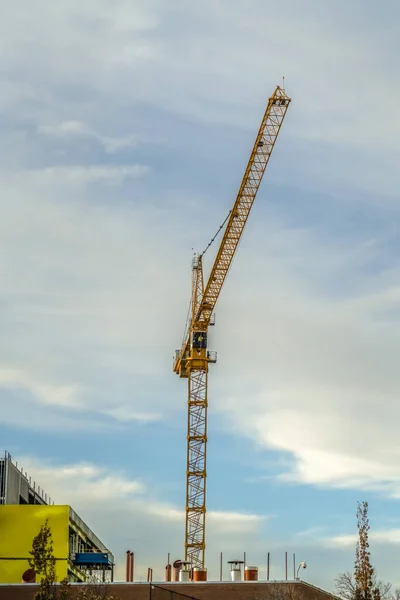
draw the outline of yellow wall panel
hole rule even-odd
[[[59,582],[67,575],[67,562],[69,547],[68,525],[69,521],[69,506],[16,505],[5,505],[0,507],[0,583],[20,583],[24,572],[29,566],[27,559],[32,548],[33,538],[38,534],[47,517],[52,534],[55,559],[62,559],[56,561],[56,577]]]

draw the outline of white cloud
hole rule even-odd
[[[212,529],[217,532],[224,532],[229,533],[232,535],[242,534],[252,532],[256,532],[264,519],[268,518],[264,515],[259,515],[233,512],[209,511],[207,514],[207,522]]]
[[[61,77],[64,82],[81,85],[108,95],[111,89],[116,96],[135,102],[144,102],[209,120],[227,119],[232,123],[244,115],[242,108],[269,93],[265,82],[280,83],[283,74],[296,101],[291,129],[311,140],[345,141],[351,145],[365,146],[388,145],[395,150],[395,131],[399,125],[393,107],[400,90],[391,76],[391,52],[387,43],[396,41],[396,32],[385,22],[384,30],[372,29],[367,18],[360,18],[359,9],[350,10],[344,2],[322,9],[313,2],[298,3],[292,0],[284,5],[273,3],[256,3],[251,11],[243,0],[226,3],[203,2],[200,9],[194,5],[173,4],[167,7],[159,0],[131,2],[119,0],[112,11],[104,0],[96,4],[60,1],[56,12],[42,0],[30,20],[30,40],[21,45],[25,24],[19,17],[18,5],[5,7],[2,24],[3,63],[25,74],[26,58],[42,70],[41,80],[33,83],[37,96],[44,77],[51,87],[58,85]],[[381,110],[382,98],[389,97],[390,101]],[[382,13],[377,12],[376,19],[382,19]]]
[[[150,422],[161,419],[162,415],[159,413],[146,412],[132,411],[129,406],[119,406],[109,410],[105,410],[103,413],[112,417],[118,421],[125,422],[133,421],[146,422]]]
[[[388,530],[377,530],[369,532],[369,537],[372,543],[377,544],[400,544],[400,529],[390,529]],[[351,535],[343,535],[335,536],[327,540],[327,544],[336,547],[344,547],[342,548],[350,547],[355,548],[357,542],[358,536],[349,534]]]
[[[53,385],[47,381],[39,381],[26,370],[17,368],[16,366],[4,367],[0,367],[0,386],[11,389],[23,389],[29,392],[34,399],[39,402],[50,405],[54,405],[62,407],[76,407],[78,403],[78,396],[80,389],[77,385],[68,386],[55,384]]]
[[[42,462],[27,456],[18,457],[18,462],[48,493],[52,490],[51,495],[53,500],[57,503],[79,503],[86,502],[90,499],[99,499],[105,503],[112,500],[128,498],[146,492],[146,487],[141,481],[128,479],[122,474],[115,473],[111,474],[106,469],[90,463],[64,464],[57,466],[46,462]]]
[[[120,165],[114,167],[106,165],[92,165],[87,167],[81,166],[72,166],[48,167],[25,173],[24,176],[30,176],[33,181],[37,180],[39,184],[56,184],[61,185],[64,183],[80,183],[102,182],[118,184],[128,177],[139,177],[149,172],[149,167],[144,165],[130,165],[124,166]]]
[[[236,432],[265,448],[277,450],[292,459],[292,467],[282,470],[281,480],[331,487],[375,490],[396,498],[400,496],[400,485],[396,425],[400,417],[397,399],[400,389],[400,380],[397,362],[400,321],[389,309],[397,306],[397,273],[389,272],[384,278],[381,273],[368,270],[369,256],[365,256],[365,265],[357,267],[367,273],[366,279],[353,279],[352,289],[343,294],[327,293],[324,288],[324,262],[330,260],[332,249],[313,241],[311,232],[306,244],[297,238],[297,251],[292,255],[286,250],[291,244],[291,231],[278,230],[281,238],[278,246],[271,240],[268,227],[265,242],[257,238],[250,248],[242,248],[226,286],[217,315],[217,324],[210,343],[220,352],[219,364],[211,376],[217,388],[218,409],[227,415]],[[332,279],[337,279],[337,289],[353,270],[351,254],[346,246],[333,254],[336,266],[329,271]],[[237,372],[232,372],[232,364],[241,365]],[[370,295],[368,288],[381,290]],[[296,271],[301,264],[301,281]]]
[[[71,135],[78,135],[91,133],[91,129],[86,126],[85,124],[80,121],[65,121],[57,125],[40,125],[38,128],[39,133],[59,137],[67,137]]]
[[[347,281],[381,254],[380,244],[369,245],[365,253],[347,244],[320,239],[314,231],[299,231],[271,218],[267,226],[250,225],[218,306],[218,321],[211,342],[222,354],[212,378],[220,390],[213,405],[226,412],[235,431],[266,447],[287,453],[293,460],[292,467],[283,471],[281,479],[326,486],[378,489],[397,498],[400,493],[395,424],[398,420],[397,320],[382,321],[381,315],[397,306],[397,272],[369,273],[365,280],[353,279],[350,291],[335,298],[324,290],[327,268],[333,281]],[[181,330],[187,302],[182,290],[187,289],[189,276],[184,251],[190,215],[179,210],[180,199],[168,199],[158,208],[137,192],[130,206],[100,195],[97,203],[85,190],[84,180],[73,184],[66,178],[61,189],[53,177],[44,186],[29,177],[4,176],[1,197],[7,206],[0,226],[3,254],[13,254],[13,264],[3,263],[1,273],[7,306],[0,353],[6,373],[12,372],[12,386],[25,388],[47,407],[45,416],[24,420],[33,427],[75,427],[72,417],[52,413],[48,406],[78,406],[84,422],[98,428],[102,417],[111,416],[117,425],[134,421],[146,423],[164,416],[171,408],[172,378],[169,356]],[[28,416],[32,410],[19,399],[5,411],[6,422],[17,424],[22,404]],[[241,364],[241,371],[231,372],[232,364]],[[127,383],[134,376],[136,383],[133,391]],[[205,230],[208,223],[202,223],[197,230]],[[266,367],[268,371],[268,385],[264,384]],[[183,411],[183,403],[171,409]],[[362,424],[355,426],[362,413]],[[158,395],[153,386],[163,391]]]
[[[171,337],[165,337],[160,345],[158,324],[164,319],[165,306],[153,302],[160,286],[167,294],[179,283],[169,269],[176,260],[177,248],[168,243],[169,237],[175,235],[175,226],[169,227],[165,236],[164,218],[173,208],[167,204],[158,211],[136,194],[135,203],[126,206],[119,198],[122,188],[110,200],[101,186],[89,193],[86,186],[89,180],[96,186],[110,175],[118,180],[125,175],[124,168],[107,168],[87,169],[51,168],[37,177],[30,172],[4,173],[0,186],[0,205],[4,213],[0,225],[2,255],[11,259],[1,261],[0,271],[3,282],[2,338],[0,342],[0,383],[8,405],[3,414],[4,422],[44,428],[50,423],[54,428],[77,427],[85,421],[90,428],[100,427],[102,417],[111,416],[115,423],[147,422],[161,417],[168,401],[164,394],[150,405],[146,403],[148,389],[139,384],[131,386],[132,377],[144,378],[154,373],[153,384],[161,381],[167,371],[169,376],[171,349],[168,343]],[[172,331],[181,307],[177,306],[164,332]],[[80,412],[82,420],[76,425],[68,409]],[[46,405],[46,411],[38,412],[38,405]],[[21,420],[21,411],[26,418]]]
[[[104,148],[106,152],[112,154],[124,149],[136,147],[141,140],[139,136],[130,135],[122,137],[111,137],[102,135],[80,121],[65,121],[55,125],[42,125],[38,127],[38,131],[43,134],[64,140],[71,138],[85,138],[92,139],[100,143]]]
[[[138,107],[156,108],[210,123],[256,128],[267,96],[285,74],[288,89],[293,97],[284,144],[286,157],[290,157],[291,171],[275,175],[282,181],[301,182],[310,189],[346,188],[346,194],[370,195],[372,191],[389,196],[391,205],[396,205],[398,151],[397,144],[400,123],[395,110],[400,88],[392,76],[397,34],[387,13],[374,9],[370,15],[360,2],[350,9],[344,1],[321,8],[313,2],[256,3],[251,11],[243,0],[226,3],[203,2],[200,10],[193,4],[176,3],[167,7],[159,0],[130,2],[118,0],[112,12],[104,0],[97,4],[59,1],[57,13],[42,0],[29,21],[30,39],[24,38],[25,26],[17,7],[5,6],[0,27],[4,73],[1,95],[4,110],[31,120],[43,128],[68,135],[91,135],[111,154],[136,143],[138,134],[127,121],[120,135],[106,135],[110,127],[102,124],[112,114],[117,122],[119,111],[134,116]],[[62,90],[71,88],[81,101],[62,94]],[[371,28],[371,22],[382,26]]]
[[[247,533],[251,532],[255,533],[263,520],[267,519],[266,515],[246,514],[247,513],[217,511],[209,510],[207,513],[207,526],[211,529],[214,534],[227,533],[234,535],[241,533]],[[156,516],[170,520],[183,522],[185,517],[185,511],[177,509],[165,503],[154,503],[146,509]]]
[[[331,539],[328,540],[328,545],[331,545],[339,547],[348,547],[355,548],[358,538],[356,534],[354,535],[349,534],[351,535],[344,535],[336,536]]]

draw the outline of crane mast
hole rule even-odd
[[[232,210],[230,212],[227,224],[207,283],[204,285],[202,254],[194,257],[192,265],[192,283],[191,316],[181,349],[176,350],[173,369],[180,377],[188,379],[187,467],[186,474],[186,516],[185,539],[185,560],[189,561],[193,567],[204,567],[206,506],[206,467],[208,388],[208,364],[216,362],[216,353],[207,350],[207,341],[208,327],[213,324],[212,315],[259,187],[289,105],[291,100],[278,85],[269,100]]]

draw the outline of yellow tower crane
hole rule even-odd
[[[194,257],[192,265],[192,282],[191,317],[188,322],[181,349],[175,351],[173,371],[181,377],[188,379],[187,467],[186,474],[186,518],[185,541],[185,560],[191,563],[192,567],[204,567],[206,506],[206,462],[208,389],[208,368],[210,363],[216,362],[216,353],[207,350],[207,339],[208,327],[214,324],[213,312],[244,228],[291,99],[286,95],[285,90],[278,86],[270,97],[233,208],[228,214],[226,227],[207,283],[204,287],[202,261],[203,253]]]

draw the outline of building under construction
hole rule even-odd
[[[57,582],[66,578],[72,582],[83,582],[87,580],[112,581],[114,570],[114,556],[70,506],[64,505],[55,505],[48,496],[6,452],[0,462],[0,583],[20,583],[29,565],[28,560],[34,537],[39,533],[41,527],[47,520],[52,533],[54,553],[56,561],[56,572]]]

